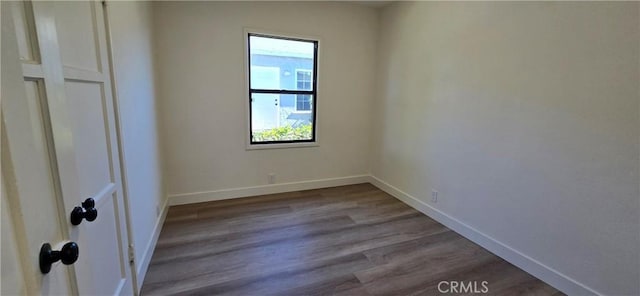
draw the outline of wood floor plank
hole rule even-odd
[[[353,272],[362,268],[370,267],[372,264],[363,254],[353,254],[311,264],[302,267],[294,268],[281,272],[243,278],[219,284],[206,286],[185,292],[186,295],[284,295],[319,294],[338,285],[343,285],[347,282],[356,282],[357,280]]]
[[[489,295],[563,295],[556,290],[382,191],[369,183],[329,188],[267,195],[171,207],[161,233],[141,291],[143,295],[429,295],[438,294],[438,282],[445,280],[489,282]]]

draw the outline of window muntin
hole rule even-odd
[[[269,35],[249,33],[247,37],[248,41],[250,116],[250,144],[266,144],[308,142],[315,142],[316,126],[315,114],[316,110],[317,70],[317,55],[318,41]]]

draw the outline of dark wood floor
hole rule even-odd
[[[558,291],[369,184],[354,185],[171,207],[150,265],[142,290],[144,295],[361,295],[438,295],[438,282],[443,281],[476,281],[480,290],[482,281],[488,281],[489,295],[562,295]]]

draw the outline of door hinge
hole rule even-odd
[[[130,264],[134,264],[135,260],[135,250],[133,245],[131,243],[128,247],[128,254],[129,262]]]

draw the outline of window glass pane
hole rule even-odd
[[[312,72],[308,70],[297,69],[296,72],[296,78],[297,90],[312,90]]]
[[[313,95],[273,94],[261,94],[253,93],[251,103],[251,130],[252,142],[294,141],[299,140],[313,140],[313,135]]]
[[[310,111],[312,110],[312,106],[311,95],[296,95],[296,111]]]
[[[250,66],[250,87],[253,89],[271,89],[294,90],[312,90],[313,85],[314,47],[314,42],[288,40],[268,37],[249,36]]]
[[[279,124],[278,115],[280,106],[278,106],[280,98],[280,94],[254,94],[251,95],[251,111],[252,115],[251,122],[253,131],[258,131],[276,128]]]

